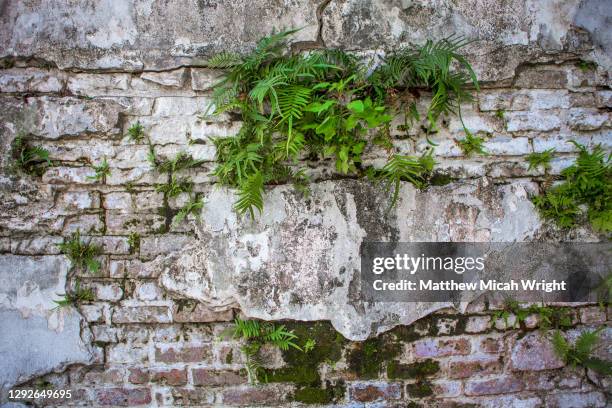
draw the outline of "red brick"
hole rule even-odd
[[[129,371],[130,375],[129,373],[128,381],[133,384],[144,384],[149,382],[150,378],[149,371],[138,368],[130,368]]]
[[[472,360],[460,361],[454,361],[449,364],[449,368],[448,377],[454,379],[467,378],[481,374],[492,374],[501,372],[503,367],[500,359],[488,357],[482,358]]]
[[[122,406],[133,406],[149,404],[151,403],[151,390],[148,388],[137,388],[133,389],[117,388],[109,388],[105,389],[100,389],[96,390],[96,401],[99,405]]]
[[[470,353],[471,347],[469,340],[464,338],[459,339],[427,339],[418,341],[414,343],[414,353],[416,357],[420,358],[443,357],[455,355],[465,355]]]
[[[222,396],[223,400],[223,404],[239,405],[260,404],[265,404],[278,403],[284,401],[284,396],[278,390],[271,388],[252,388],[240,388],[224,390]]]
[[[580,320],[582,324],[598,324],[606,322],[606,311],[598,306],[584,308],[580,310]]]
[[[375,383],[355,383],[350,386],[350,396],[351,400],[361,402],[370,402],[380,400],[384,401],[388,400],[399,399],[401,396],[401,389],[399,384],[395,383],[390,384],[386,383],[377,382]]]
[[[210,346],[203,345],[205,346],[180,346],[164,348],[164,349],[157,347],[155,351],[155,357],[156,361],[165,363],[186,362],[211,362],[211,351]]]
[[[236,371],[222,370],[224,371],[211,370],[203,368],[197,368],[192,370],[193,380],[194,385],[209,386],[222,386],[237,385],[246,383],[247,379]]]
[[[488,337],[481,340],[479,350],[485,353],[498,353],[502,351],[503,344],[501,340],[496,338],[495,338]]]
[[[514,371],[532,371],[562,368],[565,364],[555,353],[550,340],[540,333],[534,333],[528,334],[517,341],[511,353],[511,365]]]
[[[187,382],[187,373],[186,369],[173,369],[169,370],[162,370],[153,372],[151,382],[157,382],[168,385],[173,386],[185,385]]]
[[[173,387],[171,391],[175,406],[187,406],[194,405],[199,406],[211,404],[214,402],[215,397],[214,392],[204,388],[200,388],[190,389],[185,388]]]
[[[465,389],[465,394],[469,396],[488,395],[493,395],[509,393],[520,392],[524,387],[523,381],[515,377],[509,376],[504,376],[498,378],[486,380],[475,380],[467,383]]]

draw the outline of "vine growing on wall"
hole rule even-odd
[[[452,37],[436,42],[429,41],[421,47],[401,49],[389,54],[374,68],[354,55],[340,50],[318,50],[303,54],[288,53],[288,40],[297,30],[288,30],[262,39],[250,54],[243,56],[227,52],[222,53],[209,60],[208,67],[226,69],[225,77],[214,86],[213,102],[215,115],[233,110],[241,115],[243,126],[235,137],[215,139],[217,167],[214,172],[220,183],[238,189],[238,199],[233,207],[241,214],[249,212],[253,218],[256,210],[262,212],[264,185],[291,182],[304,185],[308,180],[298,163],[298,158],[319,159],[333,157],[337,171],[343,174],[366,175],[387,184],[394,204],[397,200],[401,181],[408,181],[420,188],[425,186],[435,163],[431,153],[416,157],[394,154],[390,140],[390,121],[397,115],[403,115],[405,130],[420,120],[417,104],[420,90],[431,91],[432,97],[426,115],[429,131],[433,131],[440,116],[452,114],[461,118],[461,103],[472,100],[471,88],[479,89],[476,76],[467,60],[458,52],[466,43],[464,39]],[[370,143],[386,147],[390,152],[387,164],[381,169],[369,169],[362,165],[362,154]]]

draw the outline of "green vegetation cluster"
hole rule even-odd
[[[606,153],[600,145],[596,146],[590,151],[584,146],[572,140],[572,142],[579,150],[579,155],[574,164],[561,172],[562,182],[549,188],[541,195],[533,197],[533,202],[544,218],[554,220],[560,227],[569,228],[586,219],[595,230],[608,233],[612,231],[612,166],[610,161],[611,155]],[[550,159],[550,152],[546,151],[530,158],[530,166],[542,165],[546,166]]]
[[[429,124],[428,132],[436,129],[436,123],[441,115],[456,114],[461,118],[461,103],[472,100],[471,88],[479,89],[477,79],[469,63],[458,51],[466,44],[464,40],[452,37],[436,42],[429,41],[420,48],[405,48],[389,54],[375,68],[362,62],[354,55],[338,50],[318,50],[303,54],[288,54],[287,40],[296,30],[289,30],[262,39],[250,54],[242,56],[227,52],[217,55],[208,62],[208,67],[227,69],[225,77],[214,86],[214,113],[239,112],[244,125],[235,137],[215,139],[218,165],[214,173],[221,183],[238,189],[238,198],[234,208],[241,214],[249,212],[253,218],[255,209],[262,211],[264,184],[295,182],[303,186],[307,180],[303,169],[299,168],[298,157],[316,160],[333,157],[337,171],[343,174],[367,175],[394,189],[392,203],[396,203],[400,181],[408,181],[420,188],[426,186],[435,162],[430,152],[419,158],[394,154],[390,140],[390,123],[393,117],[403,113],[405,130],[421,119],[417,106],[419,91],[430,90],[433,96],[426,115]],[[382,169],[366,169],[362,164],[362,155],[368,144],[377,144],[390,148],[389,160]]]

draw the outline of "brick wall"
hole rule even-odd
[[[5,173],[0,180],[3,190],[0,217],[0,257],[17,264],[26,257],[49,266],[61,258],[56,244],[77,229],[103,248],[101,273],[81,275],[82,286],[93,288],[96,300],[77,307],[91,332],[96,358],[90,365],[73,365],[61,372],[36,378],[25,385],[38,386],[48,381],[56,388],[74,389],[73,404],[125,406],[160,405],[284,406],[295,400],[349,406],[500,406],[606,407],[610,382],[582,369],[566,367],[553,353],[534,315],[515,330],[491,319],[491,313],[483,307],[465,315],[439,313],[406,327],[402,326],[376,338],[372,354],[364,355],[365,343],[343,341],[337,359],[320,361],[316,383],[273,382],[257,386],[248,386],[239,343],[220,336],[239,310],[214,311],[192,300],[180,298],[164,291],[146,265],[158,256],[180,250],[195,238],[191,222],[172,225],[171,217],[187,198],[183,196],[166,203],[154,185],[165,181],[147,163],[148,145],[131,142],[124,137],[128,127],[139,120],[159,155],[170,157],[183,150],[205,162],[190,174],[197,190],[206,193],[213,187],[214,146],[208,137],[234,134],[241,126],[229,117],[203,118],[216,72],[201,68],[184,68],[161,72],[127,73],[81,73],[23,65],[0,71],[4,153],[19,129],[25,131],[33,142],[48,149],[55,164],[39,178]],[[485,145],[491,156],[466,159],[454,141],[464,136],[456,119],[447,120],[435,136],[438,169],[460,180],[485,176],[500,184],[511,177],[542,182],[542,170],[528,170],[524,158],[530,152],[556,148],[551,173],[556,174],[573,161],[577,149],[566,141],[573,139],[590,146],[601,142],[610,149],[612,91],[605,70],[580,68],[575,62],[526,66],[511,81],[485,83],[476,103],[464,108],[464,123],[475,133],[490,135]],[[574,308],[575,327],[570,333],[610,322],[610,314],[594,305]],[[414,154],[426,146],[395,131],[397,151]],[[277,350],[266,350],[265,365],[273,372],[292,362]],[[333,177],[333,166],[329,163],[308,166],[316,181]],[[102,183],[88,179],[105,156],[110,164],[110,174]],[[386,157],[383,152],[372,150],[365,155],[371,163]],[[130,247],[127,240],[132,232],[141,235],[139,248]],[[387,344],[393,344],[394,354],[385,353]],[[331,325],[316,323],[332,334]],[[314,325],[289,323],[304,329]],[[5,152],[2,165],[10,164]]]

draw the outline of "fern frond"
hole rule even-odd
[[[258,171],[250,176],[239,186],[238,199],[234,205],[235,210],[241,215],[248,211],[250,214],[253,221],[255,217],[254,208],[258,209],[260,213],[263,211],[263,184],[264,180],[261,172]]]
[[[222,69],[234,67],[242,63],[242,58],[238,55],[234,53],[228,51],[224,51],[218,54],[217,54],[207,61],[206,65],[210,68]]]

